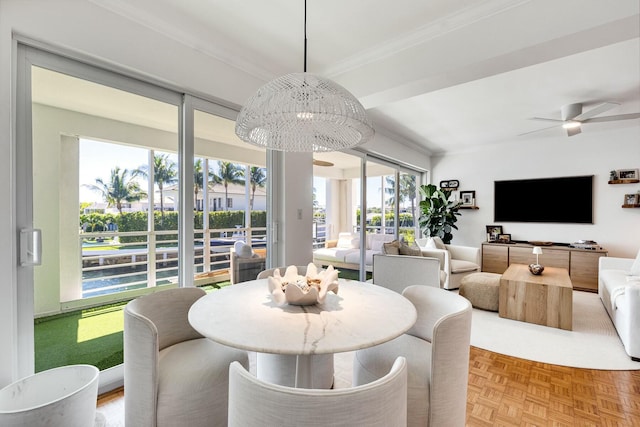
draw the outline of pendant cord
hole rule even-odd
[[[304,3],[304,67],[303,69],[306,74],[307,70],[307,0],[305,0]]]

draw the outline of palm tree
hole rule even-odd
[[[199,191],[203,188],[203,170],[202,159],[198,158],[194,163],[194,209],[197,210],[197,205],[198,195]]]
[[[257,188],[264,188],[266,184],[266,170],[267,169],[253,166],[250,169],[250,179],[251,191],[250,206],[250,210],[253,210],[255,192]]]
[[[228,210],[228,184],[244,184],[245,182],[243,178],[244,174],[244,169],[240,166],[236,164],[229,162],[222,161],[218,161],[218,175],[214,175],[214,181],[218,183],[223,183],[225,190],[225,201],[224,205],[225,207],[224,211]]]
[[[110,180],[106,184],[100,177],[95,180],[97,185],[89,185],[88,187],[93,190],[101,193],[104,200],[110,207],[115,206],[118,210],[122,215],[122,201],[131,202],[138,201],[147,195],[140,187],[138,183],[132,180],[136,176],[136,172],[131,173],[128,169],[121,169],[117,165],[111,172]]]
[[[399,198],[400,202],[408,199],[411,203],[411,211],[413,214],[415,207],[415,199],[417,190],[416,183],[416,176],[404,173],[400,175],[399,192]],[[386,193],[391,195],[387,203],[392,206],[395,204],[395,178],[392,176],[387,176],[386,181],[388,185],[385,189]]]
[[[164,220],[164,203],[163,190],[165,184],[175,184],[178,180],[175,162],[169,159],[169,154],[154,154],[154,182],[157,186],[160,194],[160,208],[162,217]],[[148,178],[148,166],[144,165],[133,172]]]

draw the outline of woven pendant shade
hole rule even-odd
[[[273,80],[260,88],[239,113],[236,122],[236,134],[244,141],[265,148],[282,151],[297,152],[316,152],[337,151],[355,146],[369,140],[374,134],[373,128],[361,103],[350,93],[335,82],[310,73],[292,73]]]

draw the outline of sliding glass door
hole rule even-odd
[[[363,249],[359,264],[348,263],[359,272],[360,279],[367,278],[367,272],[371,272],[371,241],[399,238],[409,243],[414,241],[418,229],[417,212],[416,184],[421,182],[422,173],[391,162],[353,151],[348,153],[314,154],[313,210],[314,214],[313,233],[314,250],[322,249],[327,241],[337,239],[340,232],[362,233],[359,247]],[[386,236],[372,239],[373,234]]]
[[[208,285],[216,287],[231,280],[231,253],[236,242],[241,241],[251,246],[254,253],[263,258],[267,258],[266,223],[267,203],[266,190],[267,175],[266,162],[266,150],[250,146],[235,136],[235,112],[192,97],[194,126],[194,156],[193,169],[194,183],[191,193],[194,209],[193,224],[194,258],[193,271],[195,284],[199,286]]]
[[[181,99],[179,95],[89,67],[24,48],[22,63],[24,80],[19,82],[30,124],[30,138],[23,139],[28,148],[18,160],[24,171],[22,184],[29,189],[24,195],[31,223],[29,227],[41,231],[41,264],[34,268],[29,292],[33,303],[28,312],[33,313],[31,330],[35,357],[31,357],[36,371],[74,363],[91,363],[104,370],[121,361],[122,315],[108,315],[113,307],[95,308],[136,296],[148,288],[177,282],[179,264],[178,253],[179,200],[166,194],[166,187],[178,183],[178,124]]]
[[[266,258],[266,150],[251,148],[234,137],[235,111],[213,103],[20,45],[18,52],[18,115],[16,184],[19,189],[16,206],[23,256],[18,272],[18,376],[24,376],[52,367],[76,363],[94,364],[112,376],[110,368],[122,363],[123,305],[129,300],[161,286],[209,286],[209,290],[229,282],[229,250],[238,239],[253,245],[256,252]]]

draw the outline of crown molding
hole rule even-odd
[[[474,4],[456,12],[430,22],[409,32],[367,49],[324,70],[323,75],[332,78],[366,65],[392,56],[398,53],[437,38],[441,36],[485,19],[530,2],[532,0],[485,0],[478,4]]]

